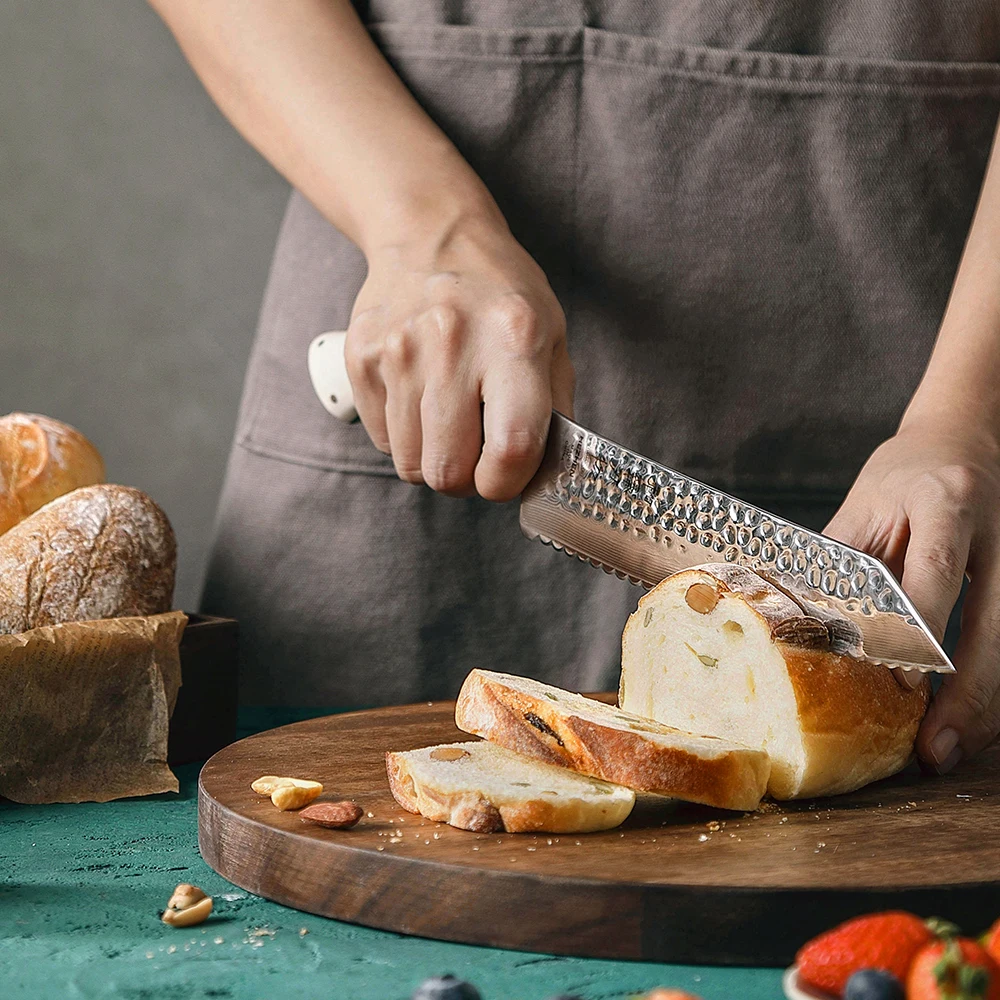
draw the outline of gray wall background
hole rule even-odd
[[[107,0],[73,5],[55,0],[5,0],[0,5],[0,414],[16,409],[45,413],[75,425],[92,439],[105,456],[110,481],[138,486],[163,505],[178,534],[180,553],[177,604],[191,610],[196,605],[254,324],[288,186],[239,138],[204,94],[165,27],[142,0]]]

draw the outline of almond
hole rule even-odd
[[[467,751],[459,747],[440,747],[432,751],[429,755],[430,759],[442,761],[454,761],[471,755]]]
[[[355,802],[346,801],[314,803],[301,810],[299,814],[301,819],[327,828],[340,829],[350,828],[357,824],[363,814],[363,810]]]
[[[715,608],[719,600],[719,595],[715,588],[708,584],[702,583],[695,583],[688,588],[685,594],[685,601],[691,609],[701,614],[708,614]]]

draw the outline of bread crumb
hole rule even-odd
[[[706,842],[709,838],[707,834],[701,834],[698,838],[699,842]]]

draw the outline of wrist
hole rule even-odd
[[[438,247],[444,245],[458,232],[465,230],[507,230],[506,221],[485,185],[453,148],[449,146],[436,161],[422,160],[419,176],[400,178],[380,193],[377,206],[360,220],[357,228],[358,244],[368,259],[407,247]]]
[[[922,384],[912,398],[901,419],[897,433],[914,434],[925,436],[954,436],[973,442],[1000,456],[1000,425],[997,408],[981,396],[945,387]]]

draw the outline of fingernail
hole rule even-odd
[[[943,774],[948,772],[961,760],[962,752],[958,746],[959,734],[953,729],[949,727],[943,729],[934,737],[929,746],[929,752],[938,774]]]

